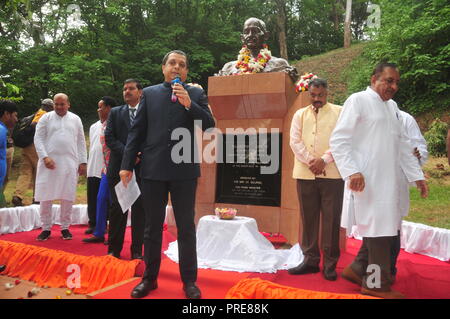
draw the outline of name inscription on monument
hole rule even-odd
[[[272,206],[279,207],[281,202],[281,133],[270,133],[268,134],[256,134],[252,135],[228,134],[223,135],[223,144],[218,146],[220,160],[217,166],[216,202],[249,205]],[[266,174],[262,168],[270,165],[274,165],[273,161],[278,161],[276,164],[277,169],[274,173]],[[267,162],[270,157],[270,163]]]

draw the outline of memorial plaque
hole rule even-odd
[[[223,134],[221,139],[218,142],[218,157],[216,187],[216,203],[225,203],[249,205],[272,206],[279,207],[281,202],[281,165],[282,161],[281,154],[282,147],[281,142],[281,133],[248,134]]]

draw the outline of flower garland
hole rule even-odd
[[[236,64],[236,68],[240,71],[239,74],[245,74],[258,73],[262,71],[265,67],[270,59],[272,58],[271,53],[266,44],[264,44],[257,57],[257,58],[252,57],[250,51],[245,44],[239,52],[238,59]]]
[[[303,92],[308,90],[310,81],[319,77],[316,75],[312,73],[305,73],[296,84],[296,92]]]

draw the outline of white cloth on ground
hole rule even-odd
[[[273,273],[281,269],[286,269],[297,266],[303,261],[303,255],[298,244],[294,245],[291,249],[275,249],[271,243],[258,231],[257,225],[255,219],[247,217],[236,217],[232,220],[222,220],[215,216],[208,215],[202,217],[199,221],[197,229],[197,251],[198,267],[215,269],[227,271],[248,272]],[[170,246],[164,253],[173,261],[178,262],[178,245],[176,240],[168,245]]]

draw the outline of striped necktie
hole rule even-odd
[[[133,124],[135,117],[136,109],[134,108],[129,108],[130,112],[130,124]]]

